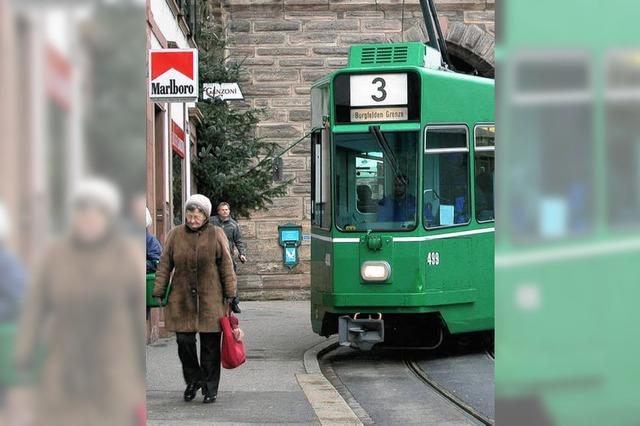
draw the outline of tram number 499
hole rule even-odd
[[[436,266],[439,265],[440,261],[440,257],[439,252],[429,252],[427,256],[427,263],[430,265]]]

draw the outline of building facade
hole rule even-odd
[[[16,7],[15,2],[1,2],[0,7],[0,41],[4,59],[0,64],[0,119],[4,135],[0,144],[0,199],[12,220],[11,245],[28,266],[34,262],[45,238],[60,231],[67,224],[68,212],[67,198],[73,185],[87,169],[84,151],[85,142],[83,137],[85,100],[81,94],[87,77],[82,56],[73,54],[79,49],[82,16],[73,9],[60,9],[44,13],[32,7]]]
[[[196,151],[196,124],[201,117],[195,103],[173,103],[148,101],[146,117],[146,195],[147,205],[152,215],[153,223],[150,229],[163,245],[169,229],[182,222],[184,200],[194,191],[191,161]],[[160,0],[149,0],[147,4],[146,12],[147,30],[147,49],[185,48],[197,48],[195,37],[197,21],[194,17],[198,2],[190,1]],[[148,340],[152,341],[164,334],[164,325],[161,309],[152,309],[147,331]]]
[[[230,59],[243,62],[243,70],[240,84],[248,106],[265,109],[266,114],[258,128],[258,135],[286,147],[310,131],[310,84],[331,71],[346,65],[349,46],[358,43],[381,43],[393,41],[426,41],[427,37],[418,0],[399,1],[395,0],[219,0],[211,2],[213,13],[226,32]],[[282,249],[278,246],[277,229],[279,224],[293,223],[302,225],[304,234],[310,233],[310,145],[308,139],[291,149],[283,158],[283,179],[294,179],[287,196],[275,200],[268,211],[255,212],[249,220],[240,221],[247,242],[249,262],[239,267],[240,296],[246,299],[292,299],[307,298],[309,294],[310,246],[306,240],[300,248],[301,263],[291,271],[282,265]],[[495,4],[493,0],[436,0],[439,19],[453,61],[457,69],[489,77],[494,75],[494,16]]]

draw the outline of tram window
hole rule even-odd
[[[469,151],[467,141],[467,126],[433,126],[426,129],[425,149],[426,154],[424,169],[424,223],[426,228],[433,228],[458,225],[468,223],[470,218],[469,195]]]
[[[608,177],[607,182],[607,214],[609,224],[613,227],[640,227],[640,137],[640,122],[638,118],[640,114],[640,64],[638,60],[639,54],[638,50],[621,50],[609,54],[607,59],[606,100],[606,140],[608,149],[607,162]]]
[[[476,220],[479,222],[491,221],[495,219],[494,210],[494,181],[495,159],[495,125],[481,125],[475,127],[475,200]]]
[[[355,156],[356,209],[361,213],[376,213],[378,205],[384,194],[384,175],[383,171],[384,163],[382,160],[383,156],[381,152],[371,152],[364,156]]]
[[[343,231],[361,231],[374,230],[397,231],[414,229],[416,225],[417,205],[417,132],[384,132],[381,141],[370,133],[342,134],[335,135],[335,215],[337,227]]]
[[[331,182],[329,164],[330,145],[328,142],[328,130],[315,131],[312,135],[312,175],[313,179],[312,192],[312,224],[328,230],[331,225],[331,205],[330,190]]]
[[[497,165],[501,188],[500,193],[504,195],[498,203],[498,209],[503,212],[506,220],[501,226],[502,235],[508,235],[515,244],[529,245],[541,240],[557,240],[586,235],[593,231],[597,212],[596,203],[597,188],[594,173],[597,162],[593,125],[595,96],[591,84],[591,58],[583,52],[561,51],[541,51],[525,54],[516,59],[513,92],[506,114],[509,125],[505,132],[509,147]],[[541,67],[553,71],[544,78],[533,78]],[[535,80],[536,84],[527,83]]]

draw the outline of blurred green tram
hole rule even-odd
[[[314,333],[326,336],[338,333],[341,344],[368,350],[375,344],[422,347],[438,344],[443,335],[494,330],[494,223],[493,180],[495,161],[494,80],[456,73],[441,67],[441,52],[420,42],[387,44],[355,45],[350,49],[348,66],[325,77],[314,84],[311,91],[312,112],[311,279],[311,320]]]
[[[614,0],[604,7],[598,2],[582,2],[578,21],[575,4],[542,0],[538,2],[512,2],[502,11],[501,44],[496,51],[499,73],[499,95],[500,137],[510,142],[500,147],[497,211],[501,222],[496,240],[496,353],[498,360],[495,371],[497,424],[521,424],[524,416],[530,424],[552,424],[606,425],[638,423],[640,368],[640,341],[638,336],[640,285],[640,38],[637,29],[637,14],[617,12],[637,9],[636,1]]]

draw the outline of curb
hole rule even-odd
[[[305,351],[303,360],[305,369],[308,374],[322,374],[319,363],[318,358],[327,352],[333,349],[339,345],[337,336],[329,338],[323,342],[319,343]]]
[[[296,378],[306,397],[313,409],[321,425],[333,425],[338,424],[363,426],[362,422],[350,406],[322,372],[319,364],[318,357],[338,346],[337,338],[333,337],[308,349],[304,354],[303,361],[306,373],[302,374],[296,374]]]

